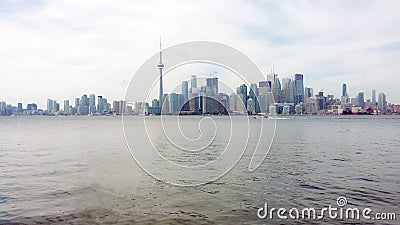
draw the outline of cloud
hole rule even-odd
[[[397,1],[233,1],[228,3],[220,1],[61,1],[28,1],[0,2],[0,21],[0,75],[2,86],[0,90],[0,98],[14,104],[21,101],[25,103],[34,101],[44,108],[46,98],[54,98],[60,101],[92,93],[105,96],[111,99],[122,99],[127,83],[141,64],[158,50],[158,40],[162,35],[165,47],[193,40],[209,40],[228,44],[242,51],[250,57],[266,72],[273,66],[280,77],[292,77],[294,73],[300,72],[305,75],[306,86],[314,87],[315,91],[322,89],[339,96],[342,81],[348,83],[350,95],[355,96],[361,89],[369,94],[371,89],[386,93],[389,101],[400,102],[400,97],[397,93],[400,80],[396,78],[400,70],[398,45],[400,34],[398,27],[400,21],[399,8]]]

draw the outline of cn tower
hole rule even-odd
[[[159,59],[158,70],[159,68],[160,79],[159,84],[160,82],[159,95],[159,100],[160,114],[162,113],[163,97],[163,84],[162,77],[164,66],[162,62],[162,54],[161,41],[161,37],[160,39],[160,46]]]

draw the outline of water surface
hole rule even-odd
[[[124,139],[120,117],[33,117],[0,117],[0,223],[22,222],[27,224],[44,223],[100,223],[181,224],[284,223],[300,222],[309,223],[333,222],[328,220],[318,221],[299,221],[261,220],[256,217],[257,209],[265,204],[275,207],[312,207],[319,208],[335,204],[338,196],[346,196],[349,206],[370,207],[375,211],[388,212],[399,212],[400,201],[400,116],[287,117],[278,119],[275,140],[264,163],[255,172],[248,172],[248,166],[253,151],[250,147],[236,166],[226,175],[209,184],[193,187],[178,187],[158,181],[147,175],[133,160]],[[228,126],[228,117],[212,117],[217,123]],[[224,138],[213,144],[217,153],[224,144]],[[133,116],[128,118],[132,124],[138,123],[142,118]],[[193,126],[198,127],[197,117],[193,117]],[[165,145],[161,138],[157,145]],[[176,156],[174,160],[186,161]],[[249,121],[258,124],[259,119]],[[392,221],[383,222],[397,224]]]

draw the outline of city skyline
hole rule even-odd
[[[358,1],[348,2],[326,1],[318,3],[309,1],[276,3],[272,2],[255,2],[237,1],[228,5],[217,2],[131,2],[122,4],[102,2],[97,3],[96,7],[80,2],[63,1],[49,2],[6,1],[0,3],[1,31],[0,40],[3,44],[0,66],[2,86],[0,90],[0,97],[15,105],[19,102],[36,102],[43,108],[47,98],[58,99],[73,99],[77,93],[101,93],[111,99],[123,99],[126,88],[133,74],[150,56],[158,51],[158,46],[154,45],[162,35],[165,48],[183,42],[194,40],[211,40],[229,45],[245,53],[259,65],[264,73],[274,66],[282,78],[298,73],[307,75],[308,85],[320,90],[339,96],[341,90],[337,88],[345,80],[349,85],[349,93],[365,92],[367,99],[371,89],[386,91],[389,102],[400,103],[400,96],[397,90],[400,85],[400,80],[396,78],[400,70],[399,59],[400,45],[398,39],[400,32],[397,28],[400,18],[396,1]],[[99,9],[102,13],[102,17],[95,20],[91,19],[97,17]],[[56,12],[74,12],[74,17],[67,13],[53,13]],[[208,11],[197,10],[206,7]],[[164,21],[169,26],[162,26]]]
[[[377,93],[387,93],[383,90],[379,90],[372,88],[368,89],[367,91],[363,90],[354,90],[350,89],[350,93],[349,95],[348,83],[346,82],[341,82],[342,87],[336,88],[338,89],[337,93],[342,93],[343,95],[343,85],[346,85],[346,93],[347,93],[349,97],[355,97],[361,92],[365,93],[364,94],[364,99],[367,100],[367,99],[372,100],[374,98],[372,93],[375,91]],[[0,103],[1,101],[5,101],[8,103],[6,104],[17,105],[18,103],[22,103],[24,105],[35,103],[40,109],[45,109],[47,105],[47,99],[49,99],[57,100],[61,102],[61,101],[68,100],[73,100],[77,97],[76,96],[72,98],[68,99],[62,99],[50,97],[47,97],[46,99],[42,100],[34,101],[36,100],[30,101],[23,101],[9,102],[7,99],[1,98],[3,96],[0,96]],[[316,90],[315,88],[307,86],[304,86],[304,88],[305,92],[307,88],[311,88],[316,92],[322,91],[326,93],[325,89]],[[291,79],[288,77],[282,77],[281,78],[279,74],[277,74],[281,80],[287,79]],[[392,102],[388,99],[388,103],[395,104],[400,104],[399,102]],[[184,80],[181,82],[189,82],[192,80],[190,79],[186,79],[188,80]],[[338,97],[338,95],[332,94],[336,97]],[[123,97],[122,97],[118,99],[123,99]],[[377,98],[377,95],[374,97]],[[193,73],[196,74],[197,76],[197,73]],[[339,97],[342,96],[341,94]],[[92,94],[96,92],[91,93]],[[192,76],[194,75],[189,75]],[[331,94],[333,93],[328,93]]]
[[[341,90],[341,96],[335,96],[322,90],[314,92],[313,88],[305,85],[303,74],[294,73],[293,78],[280,78],[277,73],[266,74],[267,79],[248,85],[242,84],[236,88],[236,92],[231,93],[219,92],[218,77],[214,76],[207,77],[204,81],[205,86],[200,84],[197,75],[191,75],[190,79],[181,81],[180,91],[163,93],[162,86],[159,86],[159,97],[152,100],[132,102],[126,100],[114,100],[110,101],[101,95],[89,94],[84,94],[79,98],[59,100],[47,98],[46,103],[46,108],[41,108],[35,103],[27,103],[24,109],[22,101],[13,106],[0,98],[0,115],[19,115],[27,113],[27,115],[78,115],[137,114],[174,114],[191,111],[197,113],[208,114],[210,110],[216,112],[243,114],[271,113],[269,106],[274,106],[273,113],[286,115],[291,114],[345,114],[347,110],[351,113],[373,113],[375,109],[384,113],[388,112],[399,113],[400,105],[392,103],[387,101],[387,95],[383,92],[379,92],[375,89],[371,90],[371,98],[366,98],[365,91],[359,91],[353,98],[348,92],[347,83],[342,83]],[[162,78],[163,63],[160,50],[160,61],[157,67],[160,71],[160,78]],[[161,98],[164,103],[162,111],[160,106]],[[221,112],[221,107],[226,108]]]

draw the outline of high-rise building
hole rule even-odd
[[[241,96],[241,104],[243,104],[246,108],[247,106],[247,86],[244,84],[240,85],[237,89],[237,94]]]
[[[37,110],[37,104],[33,103],[29,103],[28,105],[27,103],[27,110],[29,111],[33,110]]]
[[[23,110],[22,103],[18,103],[17,110],[18,114],[22,114],[23,112]]]
[[[372,108],[375,108],[376,106],[376,90],[372,90]]]
[[[0,115],[6,115],[7,113],[7,105],[5,101],[1,101],[0,104]]]
[[[192,75],[191,78],[191,84],[190,93],[197,93],[197,77],[196,75]]]
[[[162,102],[160,104],[162,111],[161,109],[161,114],[165,114],[170,113],[169,102],[169,96],[168,94],[164,94],[162,100]]]
[[[113,109],[114,113],[118,115],[125,114],[126,112],[126,101],[121,100],[119,101],[113,101]]]
[[[60,105],[55,99],[54,101],[54,107],[53,108],[54,112],[59,112],[60,110]]]
[[[229,106],[230,104],[229,110],[230,112],[234,112],[238,110],[237,109],[236,107],[238,95],[234,93],[232,93],[229,97]]]
[[[224,108],[226,109],[224,110],[221,111],[229,112],[230,108],[230,101],[229,96],[225,93],[219,93],[219,100]]]
[[[259,87],[267,87],[271,88],[271,83],[267,81],[259,81]]]
[[[250,102],[250,105],[253,104],[254,112],[256,113],[260,113],[260,109],[258,99],[259,93],[258,88],[256,83],[254,83],[250,85],[249,98],[253,100],[251,104]],[[249,106],[249,103],[248,104]]]
[[[278,74],[274,74],[272,73],[267,75],[267,81],[271,83],[271,91],[273,94],[276,103],[281,102],[282,102],[282,90],[280,81],[278,77]]]
[[[159,107],[159,100],[157,99],[153,99],[152,102],[152,107],[157,108],[155,107]]]
[[[289,78],[282,78],[282,102],[291,103],[295,102],[294,101],[293,84],[291,79]]]
[[[68,115],[69,113],[69,107],[70,109],[69,104],[69,100],[64,100],[64,111],[63,109],[64,113],[64,114]]]
[[[94,94],[90,94],[89,99],[89,112],[92,114],[96,113],[96,96]]]
[[[359,107],[364,108],[365,108],[364,92],[359,92],[357,97],[358,105]]]
[[[83,95],[82,95],[81,99],[80,114],[83,115],[88,115],[89,113],[89,99],[87,95],[85,94]]]
[[[305,98],[308,98],[313,97],[313,88],[306,87],[305,90]]]
[[[169,113],[174,114],[179,114],[180,108],[179,103],[179,99],[178,94],[174,93],[170,93],[168,96],[169,109]]]
[[[75,98],[75,108],[79,108],[80,106],[80,98]]]
[[[269,108],[275,103],[273,95],[271,92],[267,92],[269,93],[261,93],[259,97],[260,108],[260,112],[263,113],[269,113]]]
[[[271,92],[271,83],[267,81],[260,81],[259,84],[259,94]]]
[[[385,112],[387,108],[387,106],[386,95],[383,93],[379,93],[378,98],[378,108],[381,112]]]
[[[102,114],[105,114],[111,111],[111,105],[112,104],[108,103],[107,98],[102,98],[103,112]]]
[[[47,110],[49,113],[53,111],[54,109],[54,101],[51,99],[47,99]]]
[[[214,94],[214,95],[218,94],[218,78],[214,77],[210,78],[207,78],[206,81],[206,93],[209,94]]]
[[[188,101],[189,95],[188,85],[188,81],[182,81],[182,93],[184,97],[184,100],[185,102]]]
[[[344,83],[342,85],[342,96],[348,96],[347,91],[347,85],[348,84]]]
[[[255,111],[255,103],[253,99],[254,98],[249,98],[247,102],[247,110],[250,115],[253,114],[257,113]]]
[[[294,101],[296,105],[300,103],[304,102],[304,89],[303,74],[295,74],[294,77],[294,91],[295,89],[294,97]]]
[[[98,103],[97,110],[99,114],[103,114],[104,110],[103,100],[102,96],[98,96]]]
[[[326,108],[326,97],[324,96],[324,92],[322,91],[320,91],[317,96],[317,106],[318,104],[317,109],[320,110],[325,110]]]

